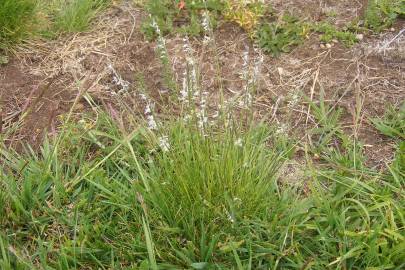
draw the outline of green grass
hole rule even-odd
[[[235,119],[220,120],[201,131],[196,118],[197,105],[191,100],[183,108],[195,117],[188,122],[166,118],[157,131],[151,132],[138,117],[127,113],[112,117],[98,108],[93,108],[94,115],[83,115],[81,121],[66,121],[56,137],[47,138],[38,152],[27,147],[25,152],[16,153],[4,145],[0,145],[0,270],[59,269],[312,269],[403,269],[405,253],[405,151],[402,110],[392,109],[383,118],[372,121],[380,132],[394,137],[398,143],[396,155],[383,171],[368,167],[362,143],[354,136],[346,135],[340,123],[342,110],[327,103],[321,90],[319,102],[309,101],[311,113],[318,125],[307,134],[312,138],[309,145],[294,140],[266,125],[258,123],[246,125]],[[52,22],[63,22],[56,32],[83,30],[89,22],[88,15],[101,9],[106,2],[94,1],[59,1],[50,6]],[[312,26],[287,17],[283,22],[268,27],[267,35],[277,43],[273,52],[291,49],[290,36],[298,43],[303,39]],[[285,163],[294,161],[296,146],[305,150],[302,156],[306,161],[301,174],[283,175]],[[359,103],[356,108],[356,123],[361,111]],[[315,165],[311,158],[315,153],[318,157]],[[124,124],[114,119],[126,119]]]
[[[405,140],[405,102],[397,108],[391,106],[387,110],[383,117],[371,119],[371,121],[377,129],[383,134],[390,137]]]
[[[0,264],[3,269],[364,269],[400,269],[404,267],[405,245],[404,217],[405,201],[403,187],[405,183],[402,167],[403,154],[399,150],[397,157],[385,172],[376,172],[365,167],[353,166],[353,158],[341,163],[337,157],[326,158],[322,166],[308,166],[305,179],[295,179],[301,182],[305,180],[309,189],[305,194],[285,183],[279,169],[291,156],[291,144],[271,130],[261,125],[242,130],[238,128],[223,130],[215,128],[202,135],[196,126],[179,122],[165,124],[156,135],[139,125],[124,131],[106,114],[100,112],[95,123],[92,116],[79,124],[68,124],[59,137],[45,142],[40,153],[31,152],[20,155],[3,148],[1,152],[3,165],[0,176]],[[159,148],[159,137],[166,134],[170,145],[169,152]],[[348,144],[341,154],[345,156],[352,154],[352,145]]]
[[[70,1],[62,0],[57,1],[57,7],[54,12],[54,16],[53,31],[58,32],[78,32],[86,30],[89,25],[91,21],[100,10],[105,7],[109,0],[74,0]]]
[[[13,43],[17,42],[28,35],[34,21],[35,10],[36,4],[36,0],[2,0],[0,3],[0,50],[5,50],[9,48]]]
[[[334,26],[329,23],[325,22],[326,23],[321,23],[317,25],[314,27],[316,32],[321,33],[320,40],[324,42],[330,42],[334,39],[335,39],[341,42],[345,45],[347,46],[351,46],[355,44],[358,40],[355,33],[347,30],[340,30]]]
[[[265,52],[273,54],[275,57],[281,53],[285,53],[290,52],[292,48],[300,44],[305,40],[306,36],[312,28],[308,23],[302,22],[297,18],[289,15],[285,15],[278,20],[274,22],[262,24],[256,33],[256,38],[259,45]]]
[[[209,0],[205,1],[201,0],[185,0],[185,6],[183,9],[179,9],[178,5],[180,1],[162,0],[147,0],[143,6],[143,7],[151,16],[143,21],[142,28],[142,32],[149,40],[158,37],[155,29],[152,25],[153,19],[158,24],[161,34],[165,35],[174,32],[179,32],[186,35],[195,36],[201,35],[205,30],[201,24],[202,17],[201,12],[207,9],[210,13],[210,22],[211,26],[215,26],[216,20],[225,7],[223,1],[217,0]]]
[[[49,37],[53,38],[64,33],[78,32],[86,30],[97,14],[110,3],[110,0],[49,0],[45,1],[29,0],[2,0],[0,3],[0,50],[5,51],[10,49],[17,43],[27,38],[38,36]],[[0,63],[8,61],[5,57],[0,55]]]
[[[397,18],[405,15],[405,2],[402,0],[368,0],[368,5],[364,15],[364,26],[369,29],[376,32],[380,32],[388,27],[390,27]]]

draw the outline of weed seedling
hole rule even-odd
[[[311,28],[309,24],[301,21],[297,18],[290,15],[284,15],[277,21],[270,23],[265,23],[261,25],[258,29],[256,33],[256,37],[257,41],[260,46],[265,52],[270,53],[276,56],[284,52],[290,52],[293,47],[302,43],[309,33]]]

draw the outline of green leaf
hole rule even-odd
[[[196,263],[192,263],[190,266],[194,269],[198,269],[198,270],[202,269],[206,269],[206,266],[207,268],[209,264],[206,262],[200,262]]]

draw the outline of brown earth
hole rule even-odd
[[[332,23],[336,24],[338,26],[344,26],[348,22],[360,17],[363,13],[368,4],[368,0],[314,0],[297,1],[295,0],[268,0],[268,1],[278,13],[284,12],[288,12],[291,14],[296,14],[301,18],[308,18],[314,21],[320,21],[328,19]]]
[[[39,41],[20,47],[17,58],[7,65],[0,67],[0,94],[3,111],[3,132],[10,128],[11,123],[21,122],[21,128],[11,136],[11,145],[23,140],[35,146],[40,142],[45,131],[55,132],[58,122],[58,116],[70,110],[70,105],[77,96],[86,92],[99,104],[103,104],[113,110],[128,110],[142,114],[146,102],[156,103],[155,113],[163,112],[163,108],[173,107],[170,101],[173,95],[165,86],[162,67],[156,53],[156,43],[146,41],[140,32],[140,25],[145,13],[125,2],[100,16],[88,32],[62,37],[55,41]],[[254,101],[256,117],[278,125],[288,124],[286,130],[296,134],[305,134],[306,129],[318,125],[303,95],[315,101],[319,100],[321,91],[325,92],[325,99],[330,105],[344,108],[343,125],[350,134],[358,137],[367,144],[367,155],[373,165],[380,165],[392,158],[394,142],[379,134],[369,123],[368,118],[381,116],[389,103],[396,105],[404,101],[405,94],[404,55],[405,38],[401,39],[388,50],[380,50],[384,41],[388,41],[405,26],[405,21],[398,21],[392,30],[377,36],[367,36],[353,48],[347,48],[338,43],[331,43],[331,48],[320,48],[319,38],[314,33],[305,43],[289,53],[277,58],[265,55],[259,78],[259,82]],[[239,100],[246,83],[241,77],[243,70],[243,53],[248,52],[251,70],[261,53],[255,49],[249,37],[237,26],[231,23],[222,23],[215,32],[215,47],[205,45],[200,38],[189,39],[190,45],[197,60],[203,89],[209,93],[209,114],[213,115],[218,109],[220,92],[230,101]],[[364,8],[366,1],[283,1],[270,1],[277,11],[295,10],[304,17],[321,20],[329,13],[334,13],[333,21],[337,26],[358,17]],[[183,79],[183,72],[187,69],[183,38],[178,36],[167,37],[166,44],[173,73],[180,86]],[[82,99],[75,111],[81,112],[86,104]],[[360,108],[360,117],[356,119],[356,108]],[[149,97],[149,101],[142,99],[143,93]]]
[[[35,148],[41,143],[46,130],[54,132],[57,116],[69,110],[70,106],[71,93],[65,89],[58,81],[57,78],[50,80],[45,80],[38,76],[30,74],[28,70],[24,69],[16,60],[0,68],[0,90],[1,112],[2,118],[1,125],[1,129],[4,133],[17,125],[19,131],[13,136],[6,136],[6,142],[8,145],[20,148],[22,142],[30,142],[31,146]]]

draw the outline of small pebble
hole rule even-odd
[[[329,49],[333,46],[332,45],[328,43],[324,46],[327,46],[325,47]]]
[[[324,44],[320,44],[320,48],[325,49],[325,45]]]
[[[395,28],[390,28],[391,33],[392,32],[395,32]]]
[[[336,44],[339,42],[337,39],[332,39],[332,42]]]
[[[363,34],[357,34],[356,37],[358,40],[363,40],[364,36]]]

